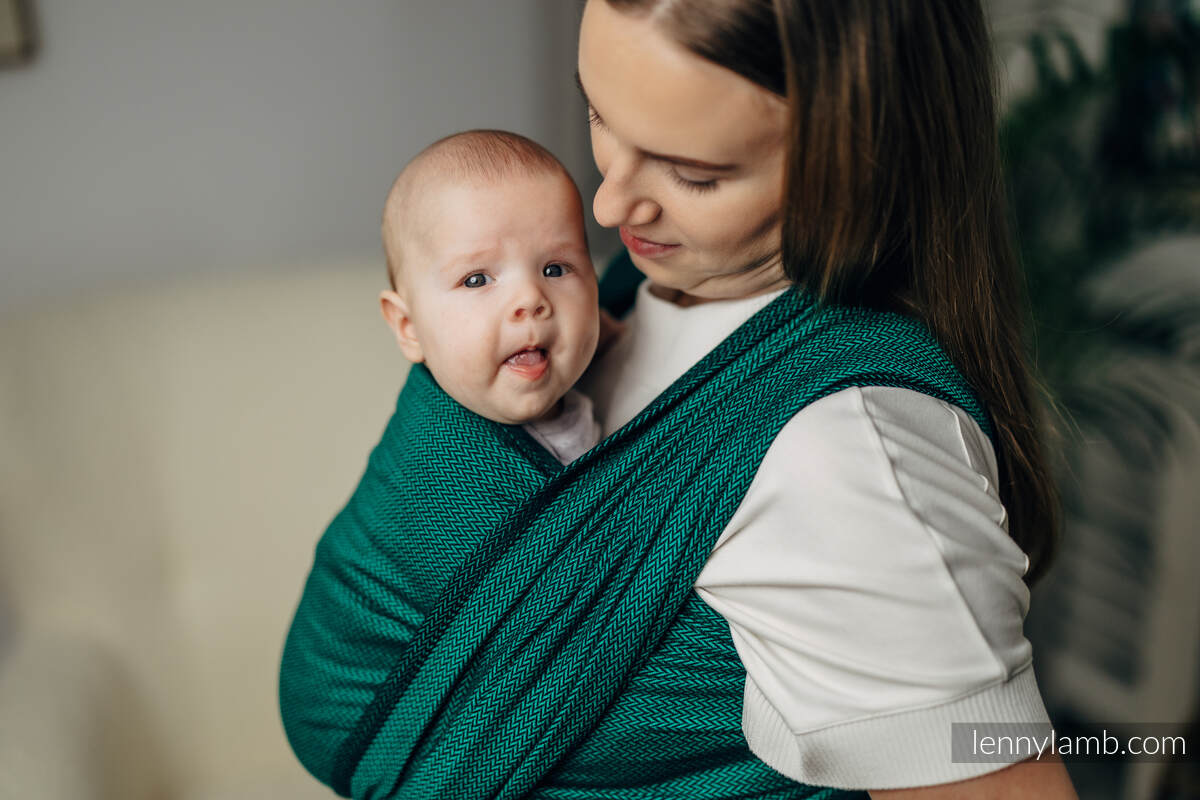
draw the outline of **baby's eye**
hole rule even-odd
[[[561,263],[552,263],[547,265],[543,269],[543,275],[546,277],[560,277],[565,273],[566,269]]]
[[[463,285],[469,288],[478,288],[486,285],[487,277],[484,273],[476,273],[471,275],[470,275],[463,281]]]

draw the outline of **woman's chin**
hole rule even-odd
[[[688,292],[695,284],[695,280],[689,280],[687,275],[681,274],[681,270],[673,269],[667,269],[653,260],[640,257],[634,253],[630,253],[631,260],[637,270],[647,277],[652,286],[663,290]]]

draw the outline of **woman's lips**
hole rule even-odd
[[[542,377],[548,369],[549,359],[548,352],[541,348],[533,348],[523,350],[513,354],[504,362],[505,366],[522,377],[532,381],[536,380]]]
[[[654,258],[667,255],[678,249],[681,245],[675,244],[664,244],[643,239],[632,234],[627,228],[622,226],[619,230],[621,240],[630,251],[640,256]]]

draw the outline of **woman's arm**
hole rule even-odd
[[[1006,532],[994,460],[987,437],[963,410],[920,392],[895,387],[865,387],[842,390],[812,403],[785,425],[764,458],[751,487],[695,585],[699,596],[726,619],[747,672],[742,727],[751,751],[783,775],[815,785],[862,790],[954,786],[945,797],[962,788],[990,785],[972,782],[1006,765],[955,761],[951,756],[954,723],[1049,723],[1032,667],[1032,649],[1021,628],[1029,597],[1022,576],[1028,560]],[[1037,779],[1062,767],[1044,767]]]
[[[940,785],[894,790],[875,790],[868,792],[873,800],[1023,800],[1028,797],[1043,800],[1079,800],[1065,768],[1057,754],[1040,761],[1029,759],[989,774],[966,780]]]

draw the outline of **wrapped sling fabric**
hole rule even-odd
[[[317,545],[314,562],[285,644],[279,686],[282,717],[291,744],[304,766],[325,784],[331,783],[335,751],[359,720],[448,578],[486,532],[496,529],[561,465],[535,443],[518,442],[529,437],[520,429],[493,423],[460,406],[443,392],[423,365],[414,365],[379,444],[372,450],[365,473],[349,502],[333,520]]]
[[[623,427],[569,466],[560,467],[519,430],[482,421],[443,398],[423,370],[415,368],[409,383],[428,395],[431,417],[390,423],[352,500],[324,536],[285,650],[280,703],[291,743],[305,766],[343,795],[366,798],[824,798],[852,794],[799,784],[772,771],[750,753],[739,730],[744,673],[724,622],[691,589],[714,543],[737,508],[769,445],[784,424],[809,402],[851,385],[906,386],[963,406],[991,436],[991,422],[958,372],[919,323],[898,314],[834,306],[819,311],[804,293],[793,288],[762,309]],[[405,404],[406,387],[396,414],[416,415]]]

